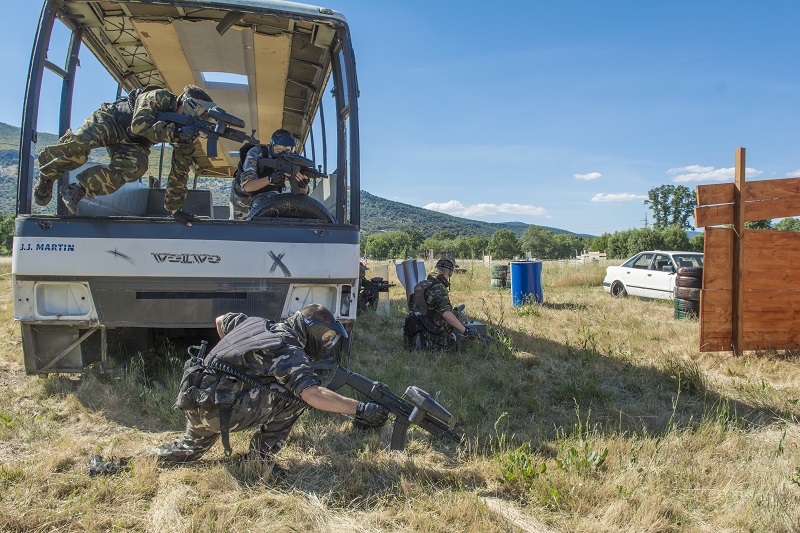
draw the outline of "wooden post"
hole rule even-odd
[[[745,148],[736,148],[735,159],[734,216],[733,227],[734,231],[733,254],[733,274],[732,279],[733,283],[732,304],[732,345],[733,351],[736,356],[741,356],[743,352],[742,348],[743,344],[743,295],[744,250],[745,199],[744,195],[745,181]]]

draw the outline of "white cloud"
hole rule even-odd
[[[545,209],[536,206],[510,203],[496,204],[482,203],[466,206],[456,200],[452,200],[442,203],[430,203],[424,206],[425,209],[441,212],[457,216],[467,217],[480,216],[487,216],[501,214],[528,215],[529,216],[543,216],[547,214]]]
[[[735,177],[735,168],[716,168],[708,166],[691,165],[689,166],[670,169],[666,172],[673,175],[672,181],[677,183],[696,182],[722,182],[733,181]],[[763,173],[761,171],[751,168],[745,168],[745,175],[748,177],[754,177]]]
[[[786,174],[786,177],[792,178],[793,177],[800,177],[800,169],[796,169],[791,171]]]
[[[639,200],[644,200],[649,197],[646,195],[639,195],[627,193],[620,193],[616,194],[612,193],[607,194],[599,193],[592,197],[591,202],[603,203],[612,202],[619,202]]]
[[[594,180],[599,178],[603,175],[602,174],[598,172],[589,172],[591,173],[583,174],[574,174],[575,179],[585,180],[589,181],[590,180]]]

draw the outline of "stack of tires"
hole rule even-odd
[[[702,279],[703,271],[702,267],[680,267],[677,272],[674,305],[674,319],[693,318],[697,318],[700,313],[700,292],[702,288]]]
[[[507,278],[509,271],[509,265],[496,265],[492,267],[491,274],[491,279],[490,288],[498,290],[507,288]]]

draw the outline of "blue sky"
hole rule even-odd
[[[320,3],[344,13],[350,24],[356,51],[360,91],[362,188],[376,196],[489,222],[519,221],[597,235],[642,226],[652,218],[643,202],[649,189],[666,184],[689,186],[732,180],[735,148],[747,148],[747,180],[800,176],[800,40],[796,35],[800,3],[788,1],[737,3],[717,1],[564,1],[560,2],[384,1],[333,0]],[[0,121],[19,126],[31,45],[41,5],[35,2],[7,2],[0,25],[6,83],[0,84]],[[78,97],[73,114],[76,126],[101,103],[114,98],[115,86],[85,52],[77,80]],[[40,131],[56,132],[57,101],[44,101],[39,121]],[[50,59],[63,65],[65,32],[55,32]],[[58,79],[48,74],[45,90],[57,95]]]

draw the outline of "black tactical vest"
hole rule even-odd
[[[259,357],[253,355],[253,350],[276,350],[284,343],[280,337],[266,328],[270,322],[258,317],[249,317],[238,325],[229,333],[225,335],[209,354],[204,358],[204,366],[213,367],[214,360],[236,367],[251,376],[257,377],[263,375],[263,371],[271,367],[271,361],[264,361]]]
[[[130,130],[134,110],[137,98],[145,92],[162,89],[159,85],[149,85],[144,88],[135,89],[127,94],[122,96],[112,104],[114,108],[114,115],[119,126],[124,129],[132,141],[136,143],[149,145],[152,144],[149,140],[143,137],[133,135]]]

